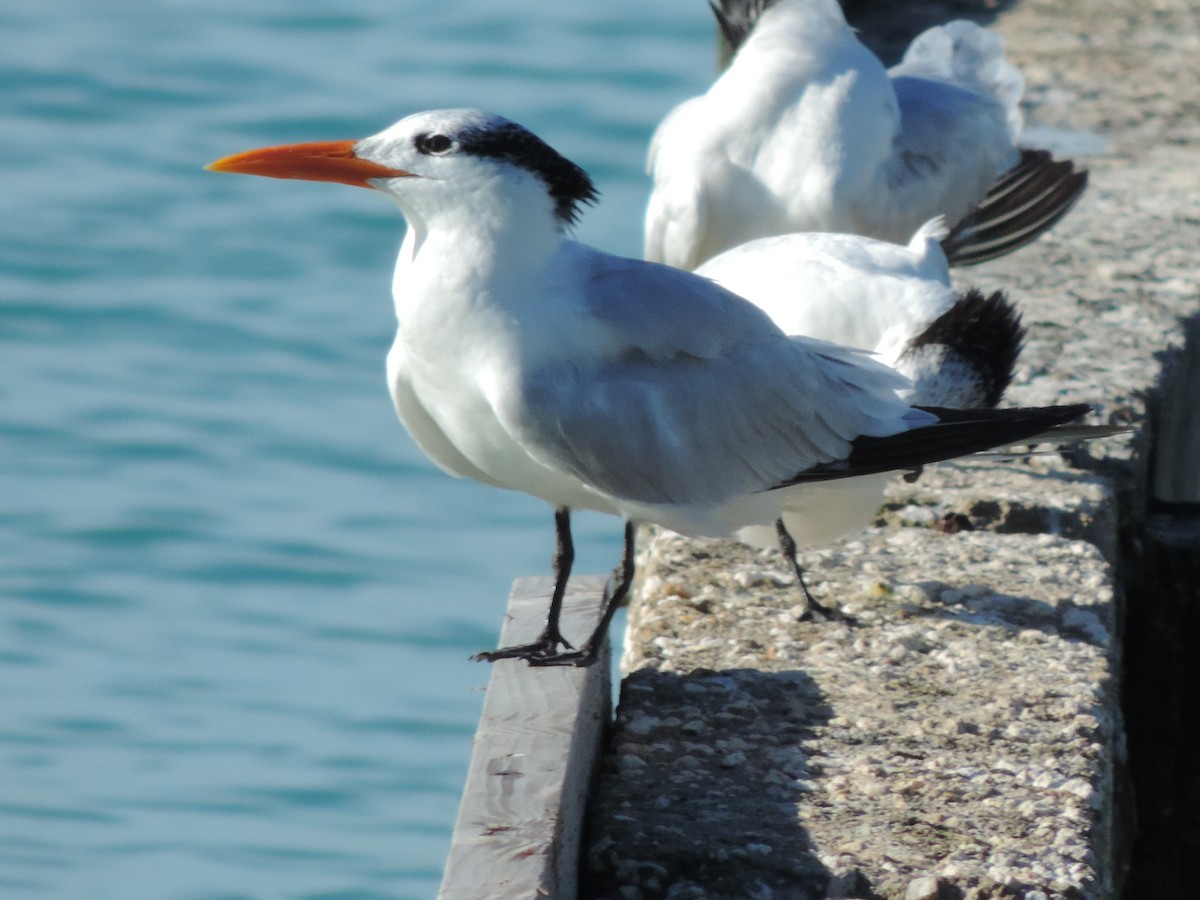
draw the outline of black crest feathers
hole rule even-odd
[[[483,126],[469,128],[458,136],[461,152],[479,156],[500,159],[538,175],[545,184],[554,203],[556,216],[563,225],[573,225],[579,214],[581,205],[594,202],[599,194],[587,173],[522,126],[505,120]]]

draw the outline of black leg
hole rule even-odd
[[[624,603],[632,584],[635,572],[635,526],[633,522],[626,522],[624,532],[624,546],[622,559],[612,574],[613,588],[610,594],[606,586],[603,611],[599,622],[585,643],[579,650],[551,655],[525,657],[531,666],[568,666],[583,667],[592,665],[598,659],[598,651],[606,638],[609,627],[617,609]]]
[[[574,551],[570,525],[570,510],[566,506],[555,509],[556,548],[553,560],[555,581],[545,627],[537,639],[531,643],[478,653],[471,658],[477,661],[494,661],[507,658],[529,658],[534,655],[551,656],[560,645],[570,650],[573,646],[562,636],[559,626],[563,599],[574,560]]]
[[[553,560],[555,580],[546,624],[537,642],[548,643],[552,646],[560,644],[569,649],[573,646],[562,636],[559,625],[564,594],[574,562],[574,550],[570,524],[570,510],[566,507],[559,507],[555,509],[556,548]]]
[[[806,608],[800,619],[808,619],[819,617],[828,620],[838,620],[852,622],[853,618],[835,609],[820,603],[813,597],[804,579],[803,570],[797,559],[797,547],[794,539],[788,531],[783,521],[780,517],[776,522],[776,529],[781,551],[786,559],[791,565],[805,600]]]

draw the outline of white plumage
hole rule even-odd
[[[1022,162],[1029,169],[1019,192],[1007,187],[1002,209],[992,209],[986,226],[1002,223],[980,239],[974,222],[969,239],[955,234],[955,248],[983,239],[990,249],[966,261],[977,261],[1026,243],[1059,219],[1082,191],[1087,179],[1046,155],[1019,152],[1021,75],[1006,59],[998,36],[963,20],[931,29],[916,38],[901,62],[890,71],[856,38],[836,0],[777,0],[758,13],[730,65],[705,94],[683,102],[666,116],[652,139],[648,165],[654,184],[645,219],[645,257],[691,270],[722,251],[763,236],[809,231],[853,233],[903,243],[925,222],[940,214],[953,226],[965,221],[1002,175]],[[755,0],[731,0],[753,8]]]
[[[1001,294],[960,293],[951,286],[946,259],[939,242],[946,234],[940,218],[922,225],[906,246],[848,234],[802,233],[760,238],[711,258],[695,271],[759,306],[786,334],[810,336],[872,351],[877,359],[905,375],[911,383],[899,393],[908,402],[925,406],[965,408],[995,406],[1009,382],[1025,334],[1014,306]],[[820,545],[867,526],[878,510],[889,475],[871,475],[839,483],[814,484],[785,498],[783,520],[798,546]],[[776,539],[776,529],[761,526],[740,529],[738,538],[760,546],[770,546]]]
[[[596,194],[586,174],[522,127],[478,110],[441,110],[410,116],[370,139],[252,150],[214,163],[214,170],[339,182],[373,188],[396,203],[409,223],[392,282],[399,330],[388,358],[388,381],[401,419],[424,451],[447,472],[540,497],[555,507],[559,539],[556,586],[545,633],[532,645],[485,654],[489,659],[516,655],[537,664],[587,664],[633,577],[632,530],[627,523],[625,561],[605,618],[580,652],[565,652],[556,620],[571,562],[568,508],[591,508],[693,534],[726,535],[743,526],[773,524],[799,483],[904,468],[1013,440],[1082,414],[1083,407],[946,416],[910,407],[901,397],[906,379],[860,351],[809,338],[787,336],[763,311],[703,277],[652,263],[612,256],[566,238],[565,228]]]
[[[951,285],[946,258],[938,242],[947,234],[939,218],[921,226],[905,246],[850,234],[806,232],[757,239],[717,255],[695,271],[759,306],[787,334],[813,337],[871,351],[878,360],[904,374],[914,385],[903,395],[914,404],[961,407],[995,406],[1009,381],[1023,335],[1015,306],[1000,294],[984,297],[976,291],[960,292]]]

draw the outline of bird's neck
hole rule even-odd
[[[429,316],[447,317],[470,316],[491,308],[503,307],[520,297],[524,285],[537,284],[563,241],[562,229],[545,208],[523,209],[511,204],[502,208],[491,206],[462,210],[423,219],[408,214],[409,227],[398,258],[392,286],[400,328],[417,320],[428,321]]]
[[[842,231],[851,229],[839,209],[846,196],[859,196],[891,148],[895,100],[886,70],[875,56],[855,38],[835,2],[819,1],[769,5],[727,72],[713,85],[708,97],[724,127],[713,135],[727,157],[753,172],[763,185],[786,205],[787,230]]]
[[[739,140],[746,142],[748,153],[758,152],[764,136],[782,126],[811,132],[810,118],[826,116],[826,107],[836,110],[836,100],[828,95],[838,90],[834,83],[840,75],[870,61],[861,60],[861,47],[837,10],[836,19],[824,10],[822,3],[803,2],[768,6],[727,71],[713,84],[708,94],[708,105],[719,110],[716,118],[728,126],[722,140],[736,145]],[[789,139],[803,152],[807,151],[806,143]],[[745,165],[754,165],[754,158],[736,160]]]

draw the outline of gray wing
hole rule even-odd
[[[942,213],[952,224],[962,218],[985,194],[995,179],[1018,161],[1019,155],[1008,132],[1004,109],[991,96],[942,82],[912,77],[899,77],[892,79],[901,112],[901,130],[883,173],[895,208],[912,210],[924,217]]]
[[[586,364],[559,362],[524,374],[518,425],[533,453],[609,495],[639,503],[713,505],[772,486],[812,466],[844,458],[855,436],[892,434],[911,427],[912,413],[894,392],[908,382],[859,352],[812,339],[787,337],[751,304],[695,275],[636,261],[615,260],[594,276],[588,298],[593,317],[619,338],[620,351]]]

